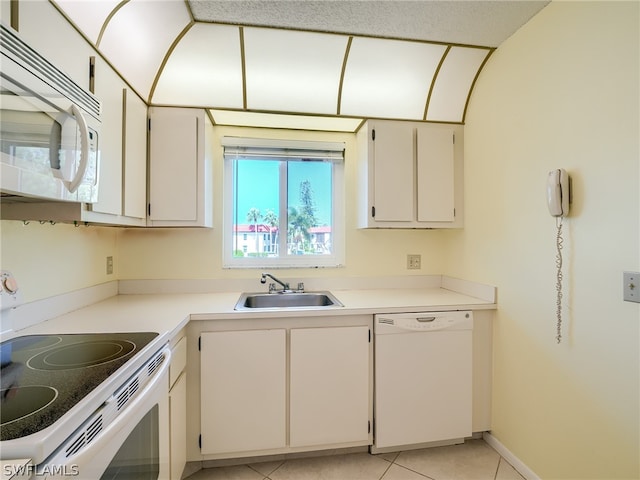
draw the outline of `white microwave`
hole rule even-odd
[[[89,92],[82,88],[22,40],[11,28],[0,23],[0,60],[2,67],[0,75],[0,194],[2,201],[12,201],[49,200],[94,203],[98,201],[99,160],[100,102]]]

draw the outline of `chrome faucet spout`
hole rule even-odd
[[[268,273],[264,273],[263,272],[260,280],[260,283],[265,284],[268,276],[270,278],[277,283],[283,287],[283,291],[289,291],[290,289],[289,284],[285,282],[283,282],[272,275]],[[270,292],[274,291],[270,287]]]

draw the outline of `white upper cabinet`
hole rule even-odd
[[[98,56],[95,61],[95,94],[102,102],[102,122],[99,139],[100,159],[100,180],[98,202],[87,207],[87,212],[83,214],[81,220],[96,223],[104,223],[118,225],[143,226],[146,224],[146,176],[147,110],[146,103],[127,87],[123,80]]]
[[[416,128],[416,165],[417,195],[417,221],[422,222],[451,222],[455,221],[454,147],[455,135],[453,129],[445,128],[432,128],[423,125]]]
[[[124,145],[123,172],[123,215],[131,218],[146,219],[146,209],[147,191],[146,187],[147,179],[147,105],[131,90],[126,89],[123,91],[124,97],[124,112],[123,141]]]
[[[203,110],[187,108],[157,107],[149,107],[150,133],[149,162],[149,189],[148,226],[189,226],[212,227],[212,153],[211,140],[213,133],[213,126]]]
[[[462,228],[463,186],[463,127],[457,125],[375,120],[370,120],[357,133],[358,145],[358,222],[360,228]]]
[[[100,100],[102,107],[101,118],[102,122],[99,135],[100,163],[100,180],[98,202],[92,205],[92,211],[116,215],[122,214],[122,198],[123,152],[122,148],[123,140],[123,87],[124,83],[117,74],[98,57],[95,67],[95,95]]]

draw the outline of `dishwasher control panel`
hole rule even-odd
[[[473,315],[471,311],[450,311],[446,312],[427,312],[395,314],[379,314],[375,316],[375,321],[374,330],[376,334],[386,334],[414,332],[420,332],[448,330],[471,330],[473,327]]]

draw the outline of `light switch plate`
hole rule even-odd
[[[625,301],[640,303],[640,272],[623,272],[623,296]]]

